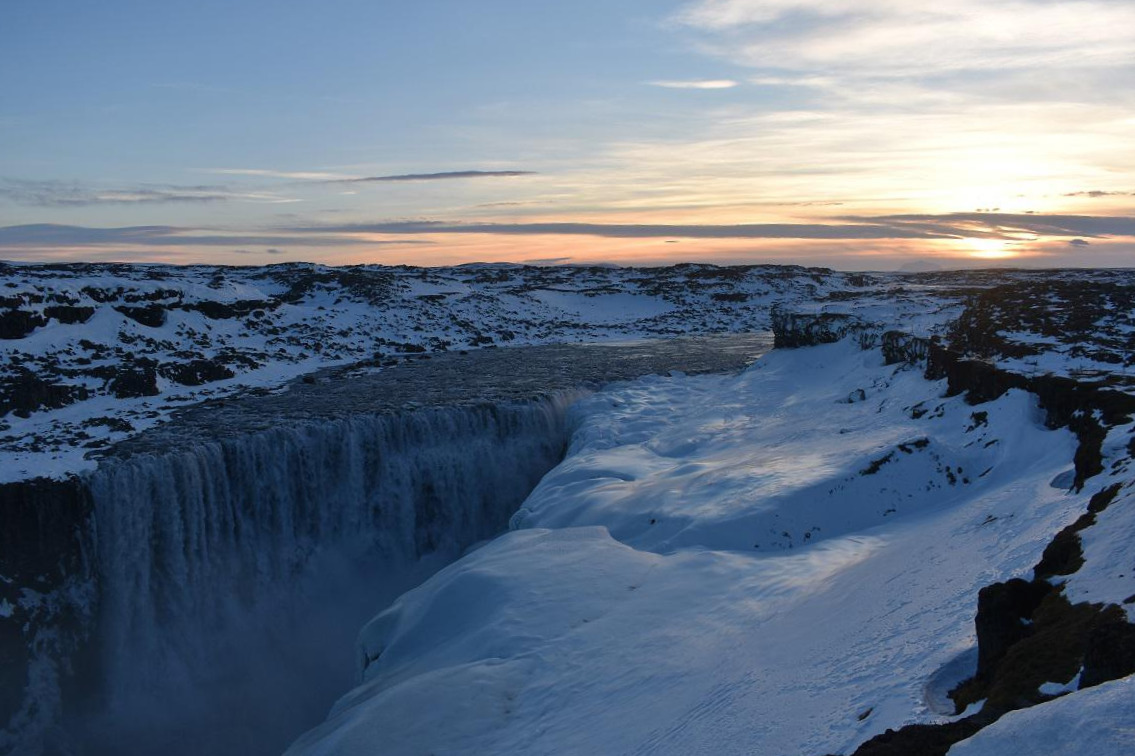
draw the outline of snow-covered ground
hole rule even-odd
[[[337,368],[340,381],[440,352],[508,345],[622,340],[690,333],[762,330],[775,323],[818,323],[821,331],[854,335],[838,344],[772,352],[738,377],[668,375],[617,385],[578,404],[572,449],[516,512],[510,532],[476,549],[401,599],[363,628],[359,643],[360,685],[342,698],[325,723],[294,744],[292,754],[415,753],[670,753],[845,754],[890,727],[955,719],[947,692],[976,669],[974,613],[980,588],[1016,575],[1027,579],[1056,532],[1077,521],[1085,565],[1073,574],[1054,578],[1069,600],[1118,604],[1135,620],[1133,425],[1110,426],[1102,447],[1102,472],[1073,493],[1075,435],[1047,428],[1035,397],[1016,389],[976,408],[923,376],[922,366],[888,365],[874,345],[888,329],[933,339],[953,352],[1025,375],[1056,374],[1130,393],[1135,387],[1135,274],[1129,271],[1009,271],[870,275],[788,267],[624,269],[482,266],[436,269],[294,265],[246,268],[91,265],[0,265],[0,482],[89,471],[116,445],[204,400],[281,392],[299,376],[322,370],[310,391]],[[1120,683],[1080,692],[1072,680],[1050,679],[1037,690],[1063,699],[1012,715],[973,739],[972,753],[1013,753],[1004,744],[1045,717],[1098,721],[1122,743],[1131,688]],[[1087,500],[1110,485],[1114,501],[1085,524]]]
[[[695,754],[844,754],[883,729],[951,718],[945,691],[975,671],[973,616],[977,591],[988,583],[1030,573],[1053,534],[1083,512],[1088,496],[1067,491],[1076,439],[1066,430],[1047,430],[1033,396],[1015,390],[976,409],[908,366],[884,366],[880,354],[845,343],[768,354],[740,376],[652,378],[620,385],[579,404],[579,423],[567,459],[544,478],[513,519],[511,532],[474,551],[401,598],[366,626],[358,641],[362,683],[337,704],[326,722],[296,743],[289,754]],[[1112,697],[1094,704],[1103,719],[1122,708]]]
[[[1047,756],[1078,756],[1089,753],[1093,756],[1128,756],[1135,748],[1135,677],[1127,677],[1028,709],[1011,713],[971,738],[955,745],[949,752],[950,756],[1006,756],[1043,754]]]
[[[342,268],[297,264],[247,268],[149,265],[0,265],[0,482],[90,470],[107,447],[168,419],[176,410],[208,399],[272,390],[301,375],[324,368],[362,363],[379,368],[423,353],[506,345],[599,341],[653,336],[767,329],[774,307],[807,313],[842,314],[883,329],[895,328],[917,336],[945,335],[968,301],[978,303],[973,342],[961,346],[981,357],[1009,361],[1023,373],[1106,374],[1135,386],[1135,318],[1122,303],[1135,297],[1135,275],[1129,271],[980,271],[922,274],[860,274],[791,266],[716,267],[696,264],[650,269],[472,265],[438,269],[372,266]]]

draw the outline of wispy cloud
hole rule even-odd
[[[307,181],[330,181],[357,178],[351,175],[336,172],[318,171],[287,171],[264,169],[236,168],[225,168],[221,169],[211,169],[205,172],[222,175],[245,176]]]
[[[893,0],[698,0],[681,9],[674,19],[681,25],[713,35],[706,43],[710,50],[745,65],[794,70],[857,70],[885,76],[1051,66],[1071,68],[1129,64],[1135,54],[1135,5],[1107,0],[942,0],[930,5]]]
[[[205,203],[238,201],[277,204],[296,202],[300,200],[268,192],[241,192],[213,186],[145,186],[118,188],[99,188],[83,184],[57,181],[35,181],[12,179],[0,179],[0,199],[19,204],[46,207],[88,206],[97,205],[135,205],[181,203]]]
[[[368,245],[410,244],[429,244],[429,240],[369,240],[363,241],[333,232],[319,233],[316,228],[304,229],[302,233],[251,231],[246,232],[156,225],[106,228],[56,224],[28,224],[0,227],[0,248],[43,249],[62,247],[114,246],[125,247],[221,247],[244,248],[255,246],[279,249],[293,246],[316,247],[341,247],[364,243]]]
[[[437,221],[393,221],[387,222],[318,226],[291,227],[285,230],[294,233],[389,234],[394,235],[461,234],[588,236],[610,238],[638,239],[675,237],[701,239],[927,239],[956,238],[956,235],[897,225],[863,223],[809,224],[620,224],[562,222],[524,223],[456,223]]]
[[[884,216],[847,216],[845,220],[853,222],[873,222],[899,229],[907,229],[946,236],[965,237],[985,236],[1006,239],[1018,239],[1034,237],[1076,238],[1135,237],[1135,217],[1048,214],[974,213],[950,213],[946,214],[908,214]]]
[[[1062,196],[1069,197],[1101,198],[1108,197],[1135,197],[1135,192],[1117,191],[1090,190],[1088,191],[1081,191],[1066,193]]]
[[[329,180],[325,183],[367,183],[438,181],[495,178],[511,178],[538,175],[531,171],[507,170],[491,171],[475,170],[429,173],[403,174],[355,177]]]
[[[420,173],[381,175],[361,175],[327,171],[297,171],[245,168],[212,169],[207,172],[224,175],[270,178],[325,184],[384,183],[458,180],[492,178],[509,178],[536,175],[535,172],[516,170],[468,170]]]
[[[729,89],[738,86],[738,82],[727,79],[718,79],[716,80],[664,80],[647,82],[649,85],[657,87],[676,89],[713,90]]]

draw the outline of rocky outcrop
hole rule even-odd
[[[1101,619],[1091,630],[1086,639],[1083,658],[1083,669],[1080,682],[1080,688],[1091,687],[1102,683],[1135,674],[1135,626],[1127,622],[1125,617],[1117,612],[1109,612],[1107,616]]]
[[[779,348],[796,348],[837,342],[849,336],[855,337],[858,343],[865,348],[873,346],[878,340],[878,328],[851,315],[835,313],[791,313],[775,306],[771,313],[771,328],[774,334],[774,347]]]
[[[993,678],[998,664],[1013,645],[1032,634],[1030,619],[1049,590],[1033,582],[1017,579],[1013,579],[1006,582],[992,584],[981,589],[978,596],[978,606],[975,624],[979,641],[979,652],[977,676],[987,680]]]
[[[56,320],[66,325],[81,324],[87,322],[93,315],[95,311],[95,307],[83,306],[61,305],[48,306],[44,310],[44,314],[47,318]]]
[[[854,752],[854,756],[945,756],[952,745],[973,735],[979,730],[994,720],[980,714],[954,722],[938,725],[910,725],[897,730],[889,729],[867,741]]]
[[[182,309],[200,312],[208,318],[216,320],[245,317],[258,311],[272,311],[281,305],[280,301],[257,300],[241,300],[229,303],[210,300],[203,300],[196,302],[181,304]]]
[[[1135,396],[1095,383],[1077,381],[1066,377],[1047,375],[1028,377],[1002,369],[992,363],[968,358],[956,351],[930,342],[926,366],[926,377],[932,380],[947,379],[947,395],[964,394],[967,403],[978,404],[996,399],[1012,388],[1034,393],[1046,414],[1047,425],[1052,428],[1067,427],[1077,435],[1079,444],[1074,461],[1076,469],[1075,487],[1081,489],[1086,480],[1102,470],[1102,446],[1107,426],[1125,424],[1135,415]]]
[[[891,330],[884,333],[881,338],[880,345],[886,364],[923,364],[929,355],[931,346],[931,340],[906,334],[900,331]]]
[[[76,594],[65,590],[68,581],[81,580],[89,556],[86,535],[90,533],[91,499],[86,487],[77,477],[60,481],[41,479],[0,485],[0,660],[0,731],[17,713],[25,696],[29,663],[33,650],[56,651],[49,645],[65,636],[75,638],[82,623],[84,607],[75,601]]]
[[[143,359],[117,369],[115,375],[110,381],[108,385],[109,390],[118,398],[131,398],[147,396],[154,396],[160,393],[157,383],[157,375],[156,364],[153,360]]]
[[[12,376],[0,379],[0,418],[10,413],[20,417],[29,417],[32,412],[43,409],[57,409],[88,398],[90,392],[84,387],[48,381],[25,369]]]
[[[19,309],[12,309],[0,314],[0,339],[12,340],[24,338],[37,328],[46,324],[47,320],[36,313]]]
[[[912,725],[882,733],[861,745],[853,756],[939,756],[1007,712],[1052,699],[1039,688],[1046,682],[1068,682],[1081,672],[1080,688],[1135,674],[1135,629],[1120,606],[1069,602],[1060,583],[1049,579],[1077,572],[1084,560],[1079,534],[1119,495],[1121,483],[1102,488],[1091,498],[1087,512],[1053,538],[1035,568],[1032,580],[1015,579],[987,586],[979,592],[975,626],[978,642],[978,671],[950,693],[960,711],[980,700],[986,701],[979,714],[947,724]],[[879,340],[887,364],[924,362],[926,379],[947,381],[947,395],[961,395],[973,405],[995,400],[1013,388],[1035,394],[1046,415],[1046,424],[1052,428],[1065,427],[1077,435],[1074,489],[1081,490],[1089,479],[1103,471],[1102,445],[1109,427],[1129,423],[1135,414],[1135,396],[1100,383],[1050,375],[1024,376],[932,341],[889,330]],[[829,343],[852,335],[863,343],[871,328],[851,319],[829,316],[780,316],[773,319],[778,348]],[[1135,440],[1129,450],[1135,456]]]
[[[232,378],[235,374],[228,366],[215,360],[199,359],[186,362],[162,364],[157,371],[164,377],[178,384],[188,386],[197,386],[207,383]]]
[[[113,308],[118,312],[126,317],[147,327],[156,328],[165,324],[168,312],[165,307],[157,304],[142,306],[120,306]]]

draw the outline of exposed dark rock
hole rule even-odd
[[[711,295],[713,300],[721,302],[744,302],[749,299],[749,295],[744,292],[722,292]]]
[[[24,338],[37,328],[46,324],[47,320],[37,313],[18,309],[0,313],[0,339],[11,340]]]
[[[44,314],[49,318],[54,319],[65,324],[79,324],[87,322],[94,314],[96,308],[90,307],[63,305],[54,305],[44,308]]]
[[[159,373],[163,376],[181,385],[196,386],[211,382],[232,378],[235,374],[228,366],[215,360],[199,359],[181,363],[167,363],[160,366]]]
[[[134,363],[118,367],[114,377],[109,381],[108,388],[117,398],[128,398],[158,395],[156,363],[151,360],[140,360]]]
[[[219,302],[211,300],[202,300],[202,301],[183,304],[182,309],[199,311],[209,319],[228,319],[244,317],[257,312],[261,313],[256,317],[262,317],[265,310],[274,310],[281,303],[259,300],[241,300],[229,303]]]
[[[22,702],[26,681],[31,637],[45,622],[60,624],[74,621],[65,605],[55,617],[40,617],[35,611],[23,608],[18,602],[22,589],[28,588],[47,595],[70,576],[80,573],[84,558],[81,534],[89,531],[88,520],[91,514],[91,502],[85,486],[76,477],[60,481],[38,479],[16,483],[0,484],[0,574],[6,578],[0,581],[0,598],[15,607],[10,617],[0,616],[0,731]]]
[[[983,718],[980,714],[954,722],[936,725],[914,724],[895,730],[889,729],[865,742],[854,752],[853,756],[945,756],[952,745],[970,737],[991,721]]]
[[[1046,682],[1065,682],[1071,680],[1082,665],[1089,634],[1106,615],[1106,610],[1100,605],[1082,603],[1073,605],[1055,588],[1046,596],[1032,616],[1033,631],[1009,648],[1000,662],[985,692],[986,706],[990,711],[1001,712],[1027,707],[1050,698],[1039,693],[1039,687]]]
[[[1122,483],[1116,483],[1099,491],[1090,500],[1088,506],[1088,512],[1091,514],[1099,514],[1108,508],[1122,489]]]
[[[1061,575],[1067,575],[1075,573],[1084,563],[1081,540],[1078,534],[1082,528],[1076,523],[1061,530],[1046,547],[1040,562],[1036,566],[1034,572],[1038,579]]]
[[[1028,381],[1025,377],[1002,370],[992,364],[977,360],[966,359],[958,353],[931,343],[928,348],[926,375],[929,380],[947,379],[947,396],[954,396],[965,393],[965,400],[971,404],[978,404],[998,399],[1011,388],[1027,390]]]
[[[106,303],[116,301],[120,299],[124,290],[121,286],[114,289],[104,289],[96,287],[88,286],[82,288],[82,292],[95,302],[100,303]]]
[[[154,302],[172,299],[181,299],[182,293],[176,289],[156,289],[156,290],[140,292],[127,292],[122,296],[122,300],[128,303],[147,302]]]
[[[998,664],[1013,645],[1034,632],[1027,622],[1049,589],[1045,586],[1020,579],[1014,579],[1003,583],[997,583],[981,588],[978,597],[978,607],[975,622],[979,648],[977,676],[983,679],[992,679]]]
[[[854,316],[834,313],[804,314],[788,313],[779,308],[774,307],[771,313],[771,325],[774,336],[774,348],[796,348],[837,342],[848,336],[856,336],[861,346],[866,347],[873,345],[877,337],[877,329]]]
[[[1071,347],[1068,355],[1086,357],[1110,364],[1130,363],[1135,337],[1122,326],[1130,323],[1131,303],[1135,298],[1135,288],[1128,284],[1103,281],[1043,279],[1002,284],[971,294],[964,311],[951,327],[950,344],[955,350],[979,357],[1025,357],[1045,350],[1043,345],[1011,341],[1004,334],[1022,332],[1033,333]]]
[[[82,424],[84,428],[95,427],[106,427],[113,431],[127,433],[131,432],[135,430],[134,426],[126,420],[120,418],[108,417],[96,417],[85,420]]]
[[[1081,688],[1090,687],[1108,681],[1135,674],[1135,625],[1127,622],[1125,612],[1117,606],[1109,606],[1102,614],[1090,630],[1087,636],[1083,660],[1083,670],[1080,683]]]
[[[1014,388],[1034,393],[1045,411],[1047,425],[1052,428],[1067,427],[1077,435],[1079,443],[1074,459],[1076,472],[1075,487],[1079,490],[1089,478],[1102,471],[1102,443],[1106,435],[1105,426],[1127,423],[1135,413],[1135,396],[1094,384],[1079,382],[1069,378],[1046,375],[1030,378],[1001,369],[989,363],[965,358],[955,351],[931,343],[927,360],[926,377],[930,379],[947,379],[948,395],[964,394],[967,402],[977,404],[997,399],[1007,391]]]
[[[90,392],[84,387],[50,382],[25,369],[12,376],[0,379],[0,418],[11,412],[20,417],[28,417],[32,412],[42,409],[57,409],[88,398]]]
[[[929,354],[930,344],[928,340],[892,330],[884,333],[881,338],[881,347],[884,358],[886,364],[921,364]]]
[[[894,458],[894,452],[890,452],[884,456],[874,460],[864,469],[859,471],[860,476],[874,475],[886,464]]]
[[[155,304],[151,305],[135,307],[127,306],[120,306],[113,308],[125,316],[147,327],[160,327],[166,322],[167,314],[167,309],[160,305]]]

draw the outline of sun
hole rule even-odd
[[[973,257],[985,259],[1002,259],[1015,257],[1017,253],[1010,248],[1009,240],[990,238],[966,238],[962,240],[968,247],[968,254]]]

